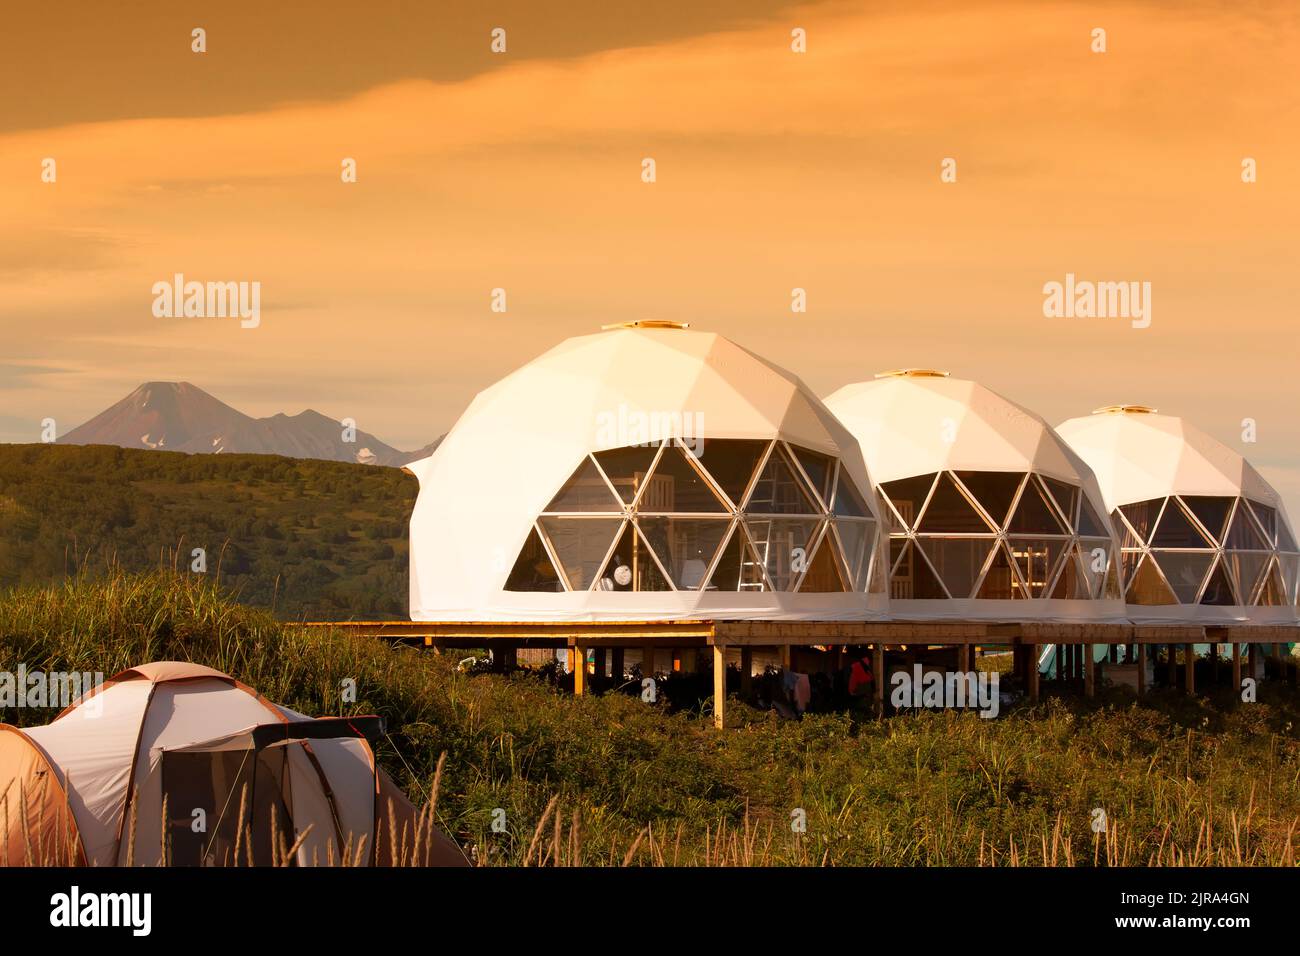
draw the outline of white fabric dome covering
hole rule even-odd
[[[1241,621],[1260,624],[1295,622],[1300,559],[1294,534],[1279,496],[1243,456],[1179,418],[1160,414],[1144,406],[1113,406],[1060,424],[1058,432],[1093,468],[1122,544],[1124,586],[1130,618],[1136,621]]]
[[[951,378],[942,372],[916,369],[885,373],[870,381],[847,385],[828,397],[825,402],[857,439],[880,498],[879,507],[890,527],[890,615],[902,619],[934,619],[1073,622],[1123,622],[1126,609],[1119,596],[1116,542],[1097,483],[1089,468],[1039,416],[974,382]]]
[[[567,340],[479,394],[432,455],[406,466],[421,482],[411,521],[410,615],[416,621],[551,621],[709,619],[840,620],[882,618],[886,603],[882,574],[872,575],[879,522],[868,476],[856,441],[799,379],[720,336],[665,323],[635,323]]]

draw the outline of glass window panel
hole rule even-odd
[[[923,538],[918,541],[936,572],[946,586],[951,596],[955,598],[969,598],[974,590],[974,585],[995,542],[992,538],[967,538],[961,539]]]
[[[891,598],[905,600],[947,599],[949,596],[918,548],[910,541],[902,541],[903,546],[901,558],[892,575],[890,588]]]
[[[736,521],[732,535],[724,548],[722,556],[710,580],[709,590],[730,591],[763,591],[767,590],[761,564],[748,541],[743,524]]]
[[[1143,551],[1126,549],[1121,552],[1121,562],[1123,574],[1123,580],[1126,582],[1131,582],[1144,555]]]
[[[1187,604],[1196,603],[1200,587],[1206,578],[1216,554],[1208,551],[1197,552],[1181,552],[1157,551],[1152,554],[1180,603]]]
[[[936,473],[923,476],[916,476],[883,483],[879,488],[894,505],[902,519],[910,527],[914,527],[926,499],[936,479]]]
[[[1170,605],[1178,603],[1176,597],[1155,568],[1154,561],[1148,557],[1140,563],[1129,584],[1126,599],[1129,604],[1146,606],[1161,605]]]
[[[652,512],[713,513],[724,514],[728,510],[702,476],[687,458],[687,454],[678,446],[666,446],[636,506],[639,513]]]
[[[1098,512],[1093,506],[1088,497],[1084,496],[1081,505],[1078,519],[1079,523],[1078,532],[1081,536],[1106,536],[1108,532],[1105,525]]]
[[[1031,598],[1045,597],[1054,574],[1060,567],[1062,556],[1074,546],[1071,539],[1040,539],[1013,537],[1007,541],[1012,557]]]
[[[1067,525],[1073,527],[1079,495],[1079,488],[1061,480],[1044,476],[1040,476],[1062,515],[1066,518]]]
[[[1249,504],[1264,531],[1270,545],[1277,545],[1277,528],[1278,522],[1276,509],[1268,505],[1249,499]]]
[[[851,517],[870,517],[870,512],[852,477],[845,468],[841,467],[838,475],[832,508],[833,513],[838,516]]]
[[[1009,529],[1012,533],[1023,534],[1064,534],[1068,532],[1047,502],[1044,493],[1032,474],[1025,486],[1010,522]]]
[[[1288,552],[1296,552],[1297,548],[1295,540],[1285,520],[1279,519],[1278,526],[1278,547],[1281,551]]]
[[[1107,572],[1105,584],[1104,594],[1107,599],[1120,600],[1123,598],[1123,590],[1120,584],[1118,568],[1118,562],[1112,562]]]
[[[821,497],[823,502],[829,502],[831,493],[831,486],[834,476],[835,459],[795,445],[790,445],[791,449],[810,480],[813,487]]]
[[[886,524],[890,534],[902,534],[911,522],[905,523],[896,511],[894,506],[885,495],[880,494],[878,498],[879,510]]]
[[[815,518],[762,518],[751,516],[746,519],[747,529],[755,552],[766,567],[768,577],[774,589],[780,591],[792,591],[799,576],[806,567],[811,547],[822,521]]]
[[[1112,545],[1109,538],[1088,538],[1079,540],[1080,556],[1083,572],[1089,583],[1091,595],[1097,598],[1102,596],[1105,575],[1114,562],[1112,558]]]
[[[814,503],[803,487],[802,483],[778,446],[772,453],[755,483],[745,507],[746,512],[761,514],[821,514],[822,508]]]
[[[1255,603],[1260,606],[1282,606],[1291,603],[1284,598],[1284,588],[1277,563],[1271,562],[1264,575],[1262,586]]]
[[[622,512],[622,506],[609,487],[600,471],[590,457],[586,457],[547,507],[547,512]]]
[[[1153,548],[1207,548],[1212,546],[1196,528],[1180,506],[1177,498],[1170,498],[1159,520],[1150,543]]]
[[[638,446],[613,449],[594,453],[594,457],[617,492],[625,503],[631,504],[639,491],[645,483],[659,446]]]
[[[1183,502],[1209,532],[1217,542],[1222,540],[1233,499],[1225,496],[1192,496],[1181,496]]]
[[[564,587],[554,566],[542,543],[535,527],[529,534],[505,585],[505,591],[537,592],[562,592]]]
[[[1112,519],[1121,542],[1121,547],[1126,550],[1133,549],[1140,550],[1146,546],[1139,536],[1135,535],[1129,524],[1125,515],[1118,509],[1112,513]]]
[[[1218,559],[1199,602],[1204,605],[1221,606],[1231,606],[1239,604],[1230,579],[1222,559]]]
[[[1231,520],[1230,528],[1225,543],[1225,548],[1241,550],[1269,550],[1270,547],[1256,529],[1248,514],[1248,510],[1242,499],[1238,499],[1237,507]]]
[[[839,562],[835,555],[836,542],[829,529],[823,536],[811,563],[798,587],[801,593],[823,593],[844,592],[849,590],[842,575]]]
[[[850,589],[854,591],[862,591],[866,589],[866,578],[869,570],[876,524],[869,520],[854,520],[841,518],[833,521],[834,526],[845,565],[848,570]]]
[[[1064,558],[1064,566],[1060,571],[1051,594],[1053,599],[1076,600],[1090,599],[1096,592],[1096,582],[1100,582],[1102,574],[1092,575],[1087,573],[1076,549],[1070,548]]]
[[[983,534],[994,530],[979,514],[977,510],[959,489],[950,475],[945,472],[940,475],[938,483],[922,516],[918,530],[922,534]]]
[[[1281,568],[1287,603],[1293,603],[1296,599],[1297,586],[1300,581],[1300,555],[1290,554],[1281,554],[1278,559]]]
[[[731,518],[694,518],[638,517],[638,525],[676,586],[680,590],[699,590],[704,583],[710,566],[731,526]]]
[[[1150,499],[1145,501],[1132,503],[1120,506],[1120,510],[1143,543],[1147,542],[1165,499]]]
[[[733,439],[705,439],[697,461],[728,496],[734,505],[739,506],[762,457],[770,442],[763,440]]]
[[[999,544],[995,548],[992,562],[976,596],[981,599],[1000,600],[1023,599],[1026,595],[1013,570],[1006,549]]]
[[[587,590],[602,567],[608,552],[622,524],[622,519],[545,517],[538,522],[563,567],[571,588],[575,590]]]
[[[638,534],[634,526],[629,522],[624,527],[614,548],[596,584],[597,590],[614,591],[668,591],[672,588],[657,565],[643,536]]]
[[[955,474],[994,521],[999,530],[1005,526],[1015,494],[1024,480],[1025,475],[1017,473],[973,471],[960,471]]]

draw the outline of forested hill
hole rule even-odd
[[[417,480],[395,468],[261,455],[197,455],[106,446],[0,445],[0,587],[56,581],[76,572],[97,574],[114,561],[129,570],[154,568],[162,564],[190,567],[194,548],[206,549],[207,574],[216,575],[246,603],[274,607],[277,616],[308,619],[404,618],[407,606],[407,524],[418,488]]]

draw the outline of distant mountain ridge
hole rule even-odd
[[[354,442],[344,442],[342,424],[310,408],[296,415],[279,414],[257,419],[236,410],[189,382],[146,382],[112,406],[58,439],[58,443],[76,445],[103,444],[132,448],[158,449],[192,453],[248,453],[393,466],[400,466],[427,456],[439,445],[441,438],[418,450],[404,453],[369,433],[357,429]]]

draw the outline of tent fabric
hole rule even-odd
[[[868,519],[879,521],[858,444],[801,380],[719,335],[676,328],[616,328],[567,340],[480,393],[431,456],[406,466],[421,484],[410,524],[410,616],[419,621],[504,621],[749,618],[784,620],[879,618],[886,600],[881,587],[845,594],[727,590],[598,591],[511,591],[504,587],[537,519],[589,454],[637,445],[636,424],[656,417],[662,427],[651,436],[691,442],[695,439],[778,440],[840,460],[842,472],[865,501]]]
[[[250,746],[257,727],[311,719],[266,701],[252,689],[213,669],[176,662],[162,662],[124,671],[80,699],[48,725],[0,735],[0,786],[12,790],[32,778],[38,761],[49,770],[43,814],[57,825],[52,793],[67,805],[87,865],[156,864],[163,856],[164,771],[170,760],[207,755],[214,761],[198,778],[221,806],[201,806],[214,833],[227,812],[238,816],[239,797],[232,780],[254,778],[230,774],[217,763],[225,754],[233,766],[257,774],[253,789],[261,788],[263,799],[282,799],[294,827],[286,842],[307,831],[295,859],[300,866],[342,860],[349,847],[366,846],[360,862],[387,859],[378,845],[390,815],[413,830],[416,810],[377,764],[365,738],[343,736],[287,741],[256,750]],[[453,842],[434,832],[428,857],[435,866],[467,863]],[[261,754],[283,754],[282,778],[263,777],[257,767]],[[167,801],[167,818],[188,823],[193,808]],[[28,753],[12,741],[22,739]],[[134,845],[129,839],[134,817]]]
[[[63,865],[84,863],[85,857],[63,786],[43,753],[21,729],[0,723],[0,842],[0,866],[41,865]]]
[[[949,577],[937,596],[909,597],[908,582],[891,576],[890,615],[901,620],[964,620],[1072,622],[1124,622],[1126,608],[1103,571],[1090,571],[1094,549],[1099,549],[1112,564],[1119,551],[1096,480],[1087,464],[1037,414],[978,383],[930,370],[903,370],[841,387],[824,402],[856,438],[892,529],[890,536],[898,569],[913,560],[936,583],[943,575],[931,565],[938,543],[973,534],[988,545],[979,554],[969,588],[945,596]],[[1058,507],[1066,525],[1039,543],[1051,575],[1048,583],[1062,581],[1068,571],[1080,581],[1077,596],[1058,596],[1055,586],[1040,596],[1008,567],[1016,556],[1015,537],[1006,553],[1008,581],[1014,578],[1024,598],[985,597],[972,586],[989,576],[1003,552],[993,542],[1018,533],[1013,520],[1022,500],[1027,504],[1050,500],[1049,483],[1060,483],[1084,503]],[[975,524],[938,528],[918,516],[918,524],[910,525],[890,505],[884,489],[894,482],[917,483],[923,504],[930,490],[951,492],[954,509],[966,506],[979,495],[945,476],[1019,475],[1012,486],[1016,508],[1005,514],[985,500],[968,512]],[[1076,509],[1090,506],[1098,525],[1089,529]],[[918,551],[903,547],[910,541],[920,543]],[[1046,504],[1046,513],[1056,513],[1053,505]],[[1028,543],[1033,534],[1019,534]]]
[[[1179,417],[1159,414],[1146,406],[1118,405],[1060,423],[1057,431],[1094,470],[1107,508],[1123,541],[1129,618],[1139,624],[1159,622],[1289,624],[1297,622],[1297,589],[1300,585],[1300,554],[1296,552],[1295,534],[1280,496],[1245,457]],[[1268,530],[1257,519],[1256,503],[1272,511],[1277,527]],[[1142,511],[1149,511],[1152,527],[1136,527]],[[1207,508],[1212,504],[1224,510],[1224,526]],[[1240,520],[1244,541],[1230,533]],[[1274,581],[1266,601],[1261,590]],[[1231,589],[1232,599],[1223,599],[1220,592]],[[1214,586],[1215,601],[1206,600]]]

